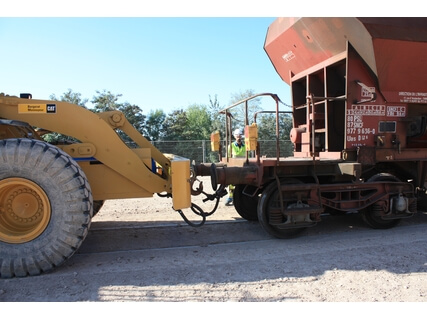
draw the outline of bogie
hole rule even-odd
[[[283,180],[279,182],[273,181],[263,190],[258,206],[258,219],[263,229],[273,236],[279,238],[291,238],[303,232],[307,227],[315,225],[316,221],[312,217],[310,211],[310,205],[307,204],[306,197],[304,196],[305,192],[298,192],[294,190],[284,191],[280,187],[298,184],[301,182],[295,180]],[[312,212],[317,211],[314,208]]]

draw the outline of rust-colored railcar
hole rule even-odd
[[[425,185],[427,166],[427,18],[277,18],[269,28],[265,42],[265,50],[278,74],[290,86],[292,97],[293,128],[289,134],[294,147],[294,157],[282,157],[280,153],[279,126],[277,120],[277,157],[263,158],[257,145],[254,158],[236,159],[225,156],[221,165],[210,167],[214,184],[236,184],[234,204],[238,212],[248,220],[258,220],[266,231],[279,238],[289,237],[320,221],[322,213],[327,212],[332,214],[358,212],[372,228],[391,228],[401,219],[409,217],[425,206]],[[260,94],[271,96],[276,102],[276,118],[280,111],[280,100],[276,94]],[[197,167],[200,174],[208,174],[208,165]],[[253,144],[256,134],[246,137],[248,143]],[[222,110],[228,115],[237,104]],[[250,119],[246,119],[247,128],[253,127]],[[227,115],[227,128],[231,126]],[[252,97],[239,103],[247,103]]]

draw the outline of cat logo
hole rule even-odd
[[[48,113],[56,113],[56,104],[47,104],[46,111]]]

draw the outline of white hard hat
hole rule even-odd
[[[234,136],[238,135],[242,135],[243,134],[241,129],[235,129],[234,133],[233,134]]]

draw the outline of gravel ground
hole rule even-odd
[[[229,311],[250,317],[287,312],[317,317],[321,311],[333,318],[359,316],[378,312],[380,317],[399,318],[424,310],[427,299],[427,232],[427,214],[421,213],[390,230],[375,230],[367,228],[357,215],[338,217],[326,216],[322,222],[297,238],[289,240],[275,239],[266,234],[256,222],[247,222],[240,218],[232,207],[226,207],[221,203],[217,212],[209,218],[207,224],[199,229],[186,226],[177,212],[172,211],[170,199],[155,198],[108,201],[93,220],[90,232],[78,253],[54,272],[34,277],[0,280],[0,302],[66,302],[71,301],[146,302],[143,307],[161,316],[192,313],[188,317],[227,316]],[[165,308],[147,302],[287,302],[285,311],[282,304],[248,304],[208,305],[174,304]],[[120,311],[125,313],[135,307],[106,304],[106,307],[94,306],[108,317]],[[308,308],[301,302],[364,302],[364,304],[310,304],[315,310]],[[368,302],[407,302],[403,304],[372,304]],[[210,206],[199,199],[200,205]],[[203,312],[191,313],[194,308]]]

